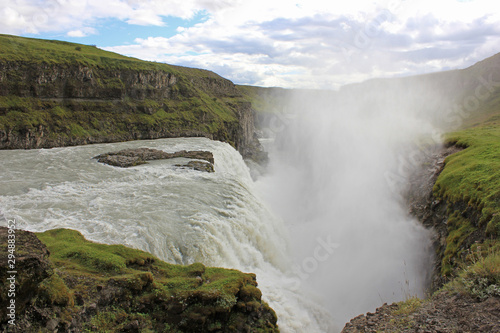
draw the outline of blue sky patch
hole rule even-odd
[[[191,19],[187,20],[171,16],[163,18],[164,26],[146,26],[130,24],[118,19],[113,18],[100,20],[90,26],[98,32],[95,34],[90,34],[84,37],[72,37],[68,36],[67,32],[63,32],[53,33],[47,32],[39,34],[23,34],[24,37],[28,37],[57,40],[66,41],[83,44],[91,45],[95,45],[99,47],[108,47],[133,44],[136,38],[140,38],[145,39],[149,37],[163,37],[168,38],[178,34],[177,28],[180,27],[188,28],[207,20],[210,17],[206,11],[200,11]]]

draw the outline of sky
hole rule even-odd
[[[29,37],[60,40],[93,45],[106,50],[141,59],[210,70],[238,84],[288,88],[335,89],[343,85],[378,77],[392,77],[413,75],[467,67],[500,51],[500,8],[494,0],[394,0],[380,1],[358,0],[331,1],[321,0],[65,0],[0,0],[0,33]]]

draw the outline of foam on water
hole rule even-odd
[[[201,262],[209,266],[233,268],[256,273],[264,298],[277,312],[282,332],[326,332],[334,329],[328,314],[309,296],[304,296],[290,275],[290,264],[287,231],[282,221],[273,215],[259,196],[248,170],[239,153],[227,144],[202,138],[180,138],[36,150],[0,151],[1,212],[8,218],[15,218],[20,228],[37,231],[63,227],[79,230],[90,240],[112,244],[122,244],[147,251],[171,263],[186,264]],[[108,166],[96,162],[92,157],[106,152],[139,147],[147,147],[172,152],[182,150],[208,150],[213,152],[215,161],[215,173],[207,173],[186,169],[178,169],[172,165],[179,161],[170,160],[154,161],[149,164],[125,169]]]

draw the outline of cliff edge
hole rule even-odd
[[[445,145],[440,149],[434,149],[423,162],[422,168],[411,177],[407,198],[409,213],[417,217],[427,227],[434,231],[435,263],[429,298],[422,300],[412,297],[405,301],[389,305],[385,304],[374,312],[354,318],[343,328],[342,333],[387,332],[500,332],[500,245],[499,241],[500,229],[500,155],[500,129],[498,109],[495,116],[477,126],[448,134]]]
[[[157,138],[201,136],[230,143],[245,157],[266,159],[255,135],[253,107],[251,103],[232,82],[210,71],[144,61],[105,51],[92,46],[64,42],[0,35],[0,149],[28,149]]]
[[[38,234],[15,229],[15,272],[9,270],[6,256],[0,257],[0,278],[4,281],[12,277],[14,282],[0,285],[0,331],[5,332],[160,332],[278,332],[276,313],[261,298],[255,275],[222,268],[210,268],[198,263],[186,266],[168,264],[145,252],[120,245],[105,245],[88,241],[77,231],[65,229],[57,229]],[[7,249],[8,235],[12,235],[11,228],[0,227],[0,244]]]

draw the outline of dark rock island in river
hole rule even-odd
[[[187,158],[196,160],[182,165],[178,164],[175,166],[189,168],[200,171],[210,172],[214,172],[213,162],[214,163],[213,153],[206,151],[188,151],[184,150],[172,153],[165,152],[160,150],[147,148],[138,148],[136,149],[126,149],[99,155],[94,157],[99,162],[113,166],[124,167],[129,167],[144,164],[151,160],[169,159],[176,158]]]

